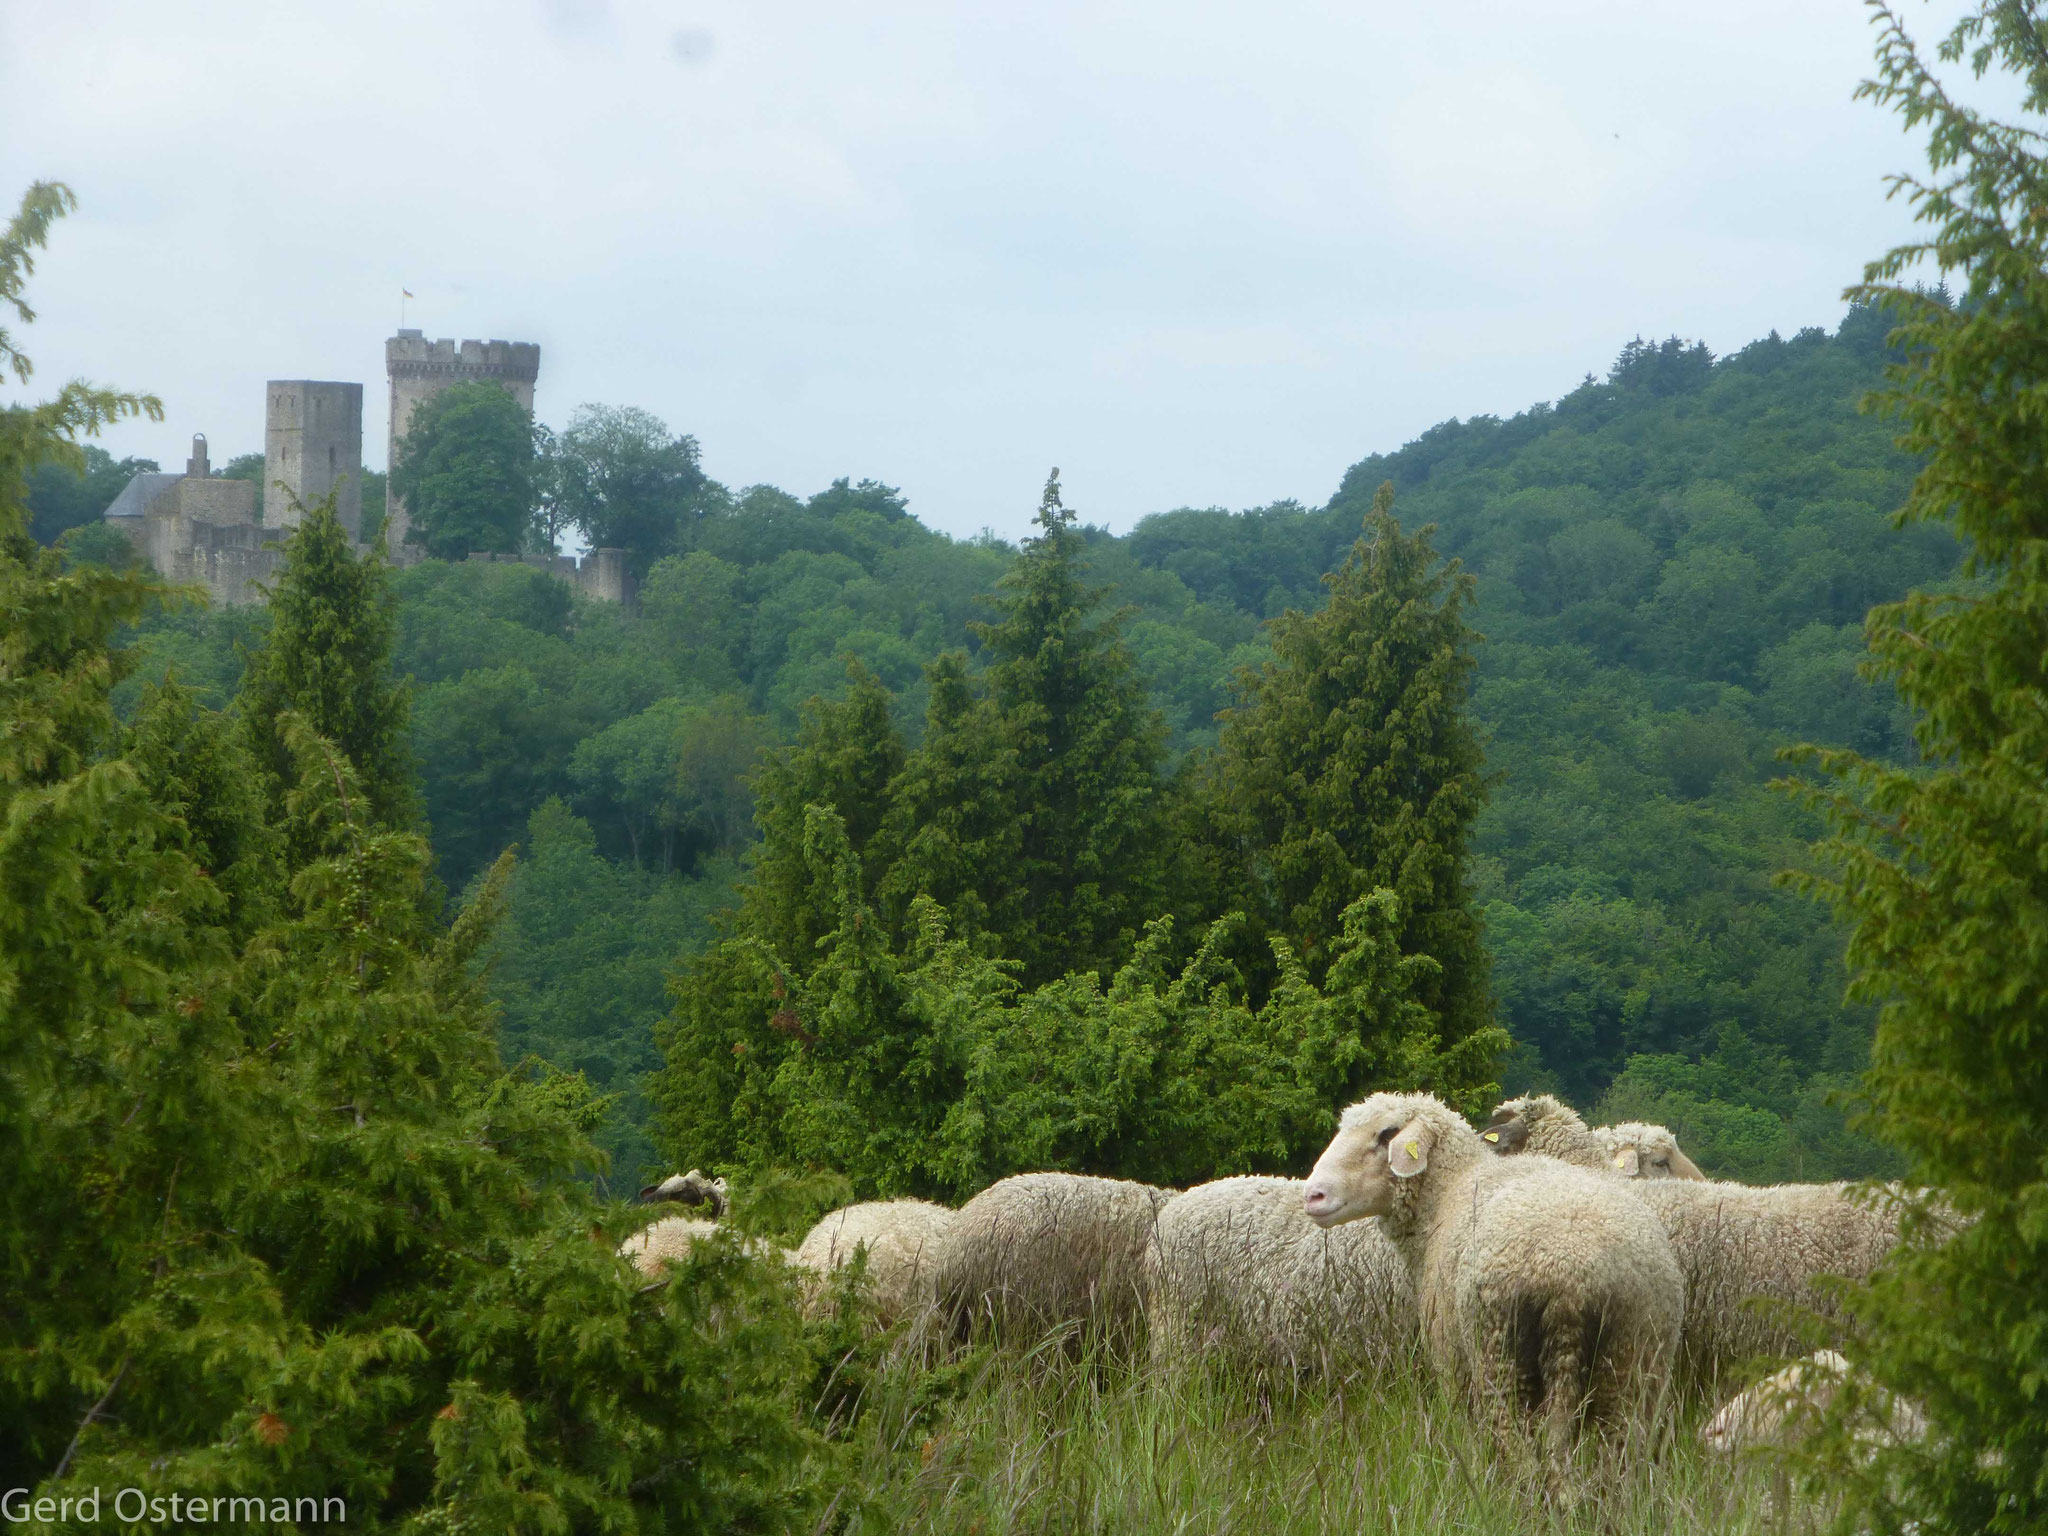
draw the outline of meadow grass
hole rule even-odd
[[[1431,1383],[1418,1359],[1343,1378],[1279,1376],[1208,1365],[1170,1369],[1079,1358],[1051,1341],[1032,1351],[984,1349],[936,1369],[917,1350],[896,1350],[871,1372],[845,1439],[852,1480],[829,1523],[855,1532],[1102,1533],[1346,1532],[1354,1536],[1459,1533],[1596,1532],[1651,1536],[1780,1530],[1765,1473],[1704,1453],[1693,1434],[1702,1410],[1694,1405],[1608,1457],[1588,1458],[1568,1500],[1547,1499],[1534,1465],[1493,1442],[1480,1422]]]

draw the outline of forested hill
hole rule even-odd
[[[1903,752],[1893,702],[1855,676],[1867,606],[1950,574],[1956,551],[1945,530],[1890,528],[1910,474],[1884,423],[1855,409],[1883,366],[1883,321],[1853,310],[1837,332],[1769,338],[1717,362],[1698,346],[1630,344],[1607,377],[1513,418],[1450,422],[1351,469],[1325,509],[1182,510],[1148,518],[1127,536],[1089,535],[1094,579],[1111,585],[1178,754],[1210,744],[1234,667],[1263,657],[1262,620],[1321,600],[1320,578],[1354,541],[1376,485],[1392,480],[1403,526],[1435,523],[1438,547],[1478,573],[1481,665],[1475,700],[1497,786],[1478,830],[1478,878],[1502,1019],[1520,1043],[1507,1079],[1558,1087],[1586,1108],[1676,1122],[1703,1165],[1734,1175],[1852,1173],[1881,1166],[1826,1099],[1862,1066],[1870,1020],[1840,1003],[1839,938],[1816,907],[1771,885],[1818,830],[1785,795],[1767,790],[1777,747],[1802,738]],[[953,541],[922,526],[888,486],[842,481],[804,501],[774,489],[704,490],[646,577],[638,615],[579,601],[552,579],[515,566],[429,562],[399,574],[399,668],[415,678],[414,746],[444,880],[458,890],[508,842],[526,849],[497,963],[508,1055],[536,1050],[625,1095],[634,1121],[668,966],[709,937],[753,836],[743,778],[763,745],[790,737],[805,698],[844,689],[847,657],[857,657],[894,692],[898,723],[914,733],[924,713],[924,662],[974,641],[967,626],[1014,553],[997,540]],[[167,615],[143,636],[153,658],[225,704],[262,612]],[[651,1148],[628,1128],[613,1139],[629,1177]]]
[[[1680,1122],[1713,1166],[1755,1177],[1875,1168],[1825,1100],[1863,1065],[1868,1013],[1842,1007],[1837,934],[1812,903],[1773,887],[1774,872],[1800,864],[1817,827],[1769,783],[1778,747],[1804,738],[1894,756],[1910,749],[1892,697],[1857,677],[1869,605],[1949,576],[1958,551],[1946,527],[1892,528],[1912,472],[1885,421],[1856,409],[1885,363],[1881,316],[1855,309],[1836,331],[1767,338],[1717,362],[1700,346],[1630,344],[1606,378],[1512,418],[1443,423],[1399,451],[1362,460],[1320,513],[1281,507],[1243,516],[1185,511],[1148,519],[1122,544],[1133,560],[1176,576],[1202,601],[1260,613],[1300,601],[1352,537],[1378,483],[1393,481],[1403,524],[1436,523],[1438,546],[1478,573],[1482,646],[1476,701],[1498,785],[1479,827],[1480,882],[1501,1016],[1524,1048],[1510,1076],[1551,1086],[1606,1113]]]

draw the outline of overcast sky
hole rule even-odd
[[[38,177],[68,180],[80,197],[32,281],[42,320],[22,335],[44,388],[77,375],[161,394],[166,421],[119,430],[106,446],[181,467],[191,432],[207,432],[217,461],[262,447],[263,381],[294,376],[365,382],[367,462],[384,463],[383,346],[409,288],[408,323],[436,336],[539,342],[538,415],[558,427],[581,401],[641,405],[700,440],[707,471],[734,487],[765,481],[807,495],[840,474],[897,484],[925,522],[957,534],[1023,531],[1050,464],[1084,516],[1120,528],[1172,506],[1325,501],[1348,465],[1450,416],[1510,412],[1565,392],[1635,335],[1700,337],[1717,350],[1840,318],[1840,289],[1907,228],[1881,178],[1921,162],[1893,116],[1849,98],[1871,63],[1871,28],[1852,0],[1234,3],[941,4],[555,0],[194,3],[190,0],[0,0],[0,198]]]

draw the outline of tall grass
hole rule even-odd
[[[1122,1367],[1061,1348],[1054,1340],[1031,1352],[984,1349],[935,1371],[913,1350],[899,1350],[873,1368],[847,1436],[851,1481],[832,1519],[852,1532],[1085,1533],[1345,1532],[1350,1536],[1460,1533],[1591,1532],[1671,1536],[1778,1530],[1765,1476],[1701,1451],[1693,1434],[1698,1410],[1598,1463],[1589,1461],[1572,1499],[1547,1499],[1533,1465],[1492,1442],[1478,1420],[1432,1385],[1419,1362],[1340,1380],[1283,1378],[1222,1367]]]

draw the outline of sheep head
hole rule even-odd
[[[708,1206],[713,1220],[722,1217],[729,1205],[728,1183],[723,1177],[709,1178],[694,1167],[686,1173],[674,1175],[656,1184],[645,1187],[639,1192],[638,1199],[643,1203],[674,1201],[693,1206],[701,1205]]]
[[[1529,1134],[1529,1125],[1523,1114],[1523,1107],[1527,1101],[1518,1099],[1503,1103],[1494,1110],[1487,1129],[1482,1135],[1482,1139],[1496,1154],[1512,1155],[1526,1150]]]
[[[1681,1179],[1705,1181],[1707,1177],[1680,1149],[1672,1132],[1665,1127],[1632,1122],[1604,1129],[1599,1135],[1611,1151],[1611,1166],[1626,1177],[1646,1179]]]
[[[1386,1215],[1395,1209],[1401,1185],[1424,1174],[1445,1143],[1447,1119],[1455,1120],[1448,1108],[1429,1095],[1379,1094],[1345,1110],[1338,1131],[1312,1170],[1304,1191],[1304,1210],[1311,1220],[1326,1228],[1366,1217]]]

